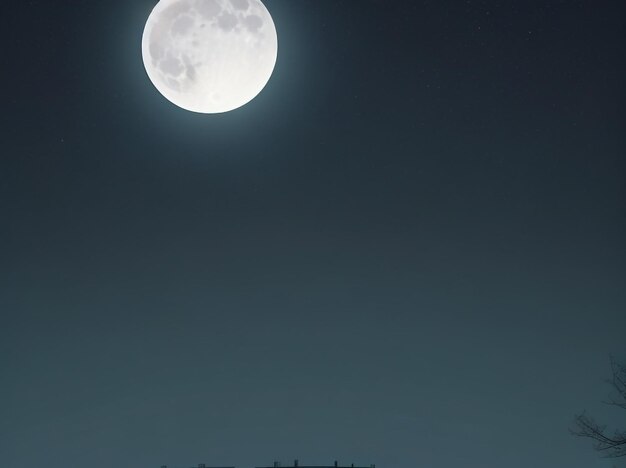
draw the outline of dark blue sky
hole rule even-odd
[[[298,458],[304,463],[353,462],[385,468],[531,468],[610,468],[585,442],[567,434],[575,413],[585,409],[613,423],[614,414],[600,403],[608,392],[609,354],[626,359],[626,315],[625,8],[619,1],[498,1],[266,0],[280,36],[279,60],[273,78],[258,99],[230,114],[208,116],[188,113],[163,100],[144,74],[140,45],[142,29],[155,0],[81,2],[32,0],[4,5],[3,100],[0,174],[0,465],[13,468],[48,467],[136,468],[204,463],[249,467]]]

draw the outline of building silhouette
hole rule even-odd
[[[292,465],[282,465],[280,461],[275,461],[272,466],[260,466],[254,468],[291,468],[289,467],[298,468],[375,468],[377,467],[373,464],[367,467],[363,466],[357,466],[353,463],[349,465],[340,465],[338,461],[335,461],[333,465],[328,466],[322,465],[300,465],[299,460],[295,459]],[[204,464],[199,464],[196,466],[188,467],[177,467],[165,465],[162,465],[161,468],[236,468],[234,467],[211,467]]]
[[[161,465],[161,468],[236,468],[234,467],[210,467],[202,463],[195,466],[190,467],[188,466],[182,467],[178,467],[165,465]]]
[[[341,465],[336,460],[332,466],[318,465],[300,465],[299,460],[295,459],[292,465],[286,465],[284,468],[292,467],[295,468],[375,468],[375,465],[373,464],[367,467],[358,467],[353,464],[347,465]],[[267,466],[259,467],[254,468],[283,468],[281,462],[275,461],[272,467]]]

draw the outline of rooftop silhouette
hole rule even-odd
[[[352,463],[349,465],[340,465],[338,461],[335,461],[333,465],[330,466],[326,465],[300,465],[298,460],[294,460],[293,465],[285,465],[285,468],[290,466],[296,468],[375,468],[374,464],[370,465],[367,467],[359,467]],[[254,467],[257,468],[282,468],[283,466],[281,463],[276,461],[272,466]]]
[[[270,466],[266,466],[254,467],[257,468],[287,468],[291,467],[296,468],[377,468],[374,464],[367,466],[355,466],[354,462],[349,465],[340,465],[338,461],[335,461],[333,465],[300,465],[298,460],[294,460],[293,465],[282,465],[282,462],[276,461]],[[196,466],[188,467],[177,467],[165,465],[162,465],[161,468],[236,468],[231,466],[229,467],[224,467],[208,466],[205,464],[199,464]]]

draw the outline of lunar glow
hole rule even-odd
[[[150,79],[159,92],[170,101],[180,107],[190,111],[202,113],[217,113],[226,112],[242,106],[254,98],[266,85],[276,64],[278,44],[276,30],[271,16],[260,0],[161,0],[150,14],[143,33],[142,50],[144,65]]]

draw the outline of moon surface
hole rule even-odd
[[[171,102],[184,109],[200,113],[222,113],[241,107],[258,95],[269,81],[276,63],[278,46],[277,34],[271,15],[260,0],[161,0],[155,7],[147,20],[142,39],[142,52],[144,65],[149,78],[160,93]]]

